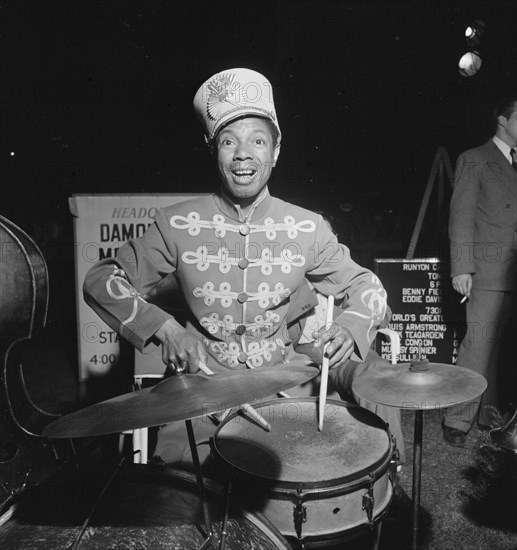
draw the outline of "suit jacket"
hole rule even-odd
[[[514,290],[516,285],[517,209],[517,173],[492,140],[483,145],[466,151],[459,156],[456,164],[454,188],[450,206],[449,231],[452,276],[469,273],[473,275],[473,289],[498,290]]]

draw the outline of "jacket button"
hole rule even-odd
[[[237,298],[237,301],[242,304],[243,303],[247,302],[248,298],[248,294],[245,292],[243,292],[239,294]]]
[[[241,258],[238,263],[238,267],[241,269],[245,269],[247,268],[249,264],[249,260],[246,258]]]
[[[246,362],[248,358],[248,354],[247,354],[244,352],[240,352],[237,357],[239,363],[246,363]]]
[[[245,224],[242,224],[239,228],[239,233],[244,236],[246,236],[250,233],[250,229],[249,225]]]
[[[246,333],[246,326],[242,324],[236,327],[235,331],[237,335],[242,335]]]

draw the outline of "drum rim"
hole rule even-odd
[[[217,445],[217,437],[224,426],[239,414],[238,410],[234,411],[226,417],[217,428],[211,442],[212,454],[216,460],[222,461],[225,467],[231,471],[239,478],[250,480],[256,480],[268,486],[268,490],[281,498],[288,499],[297,498],[303,494],[306,499],[313,492],[313,498],[320,498],[324,495],[332,496],[342,494],[371,483],[379,479],[388,471],[390,462],[394,453],[394,444],[388,424],[381,419],[378,415],[354,403],[329,399],[327,403],[349,408],[359,409],[377,421],[385,431],[388,437],[388,444],[386,450],[380,458],[366,468],[362,469],[355,473],[323,481],[291,481],[265,477],[246,470],[232,463],[224,457]],[[261,407],[281,402],[306,402],[313,403],[317,402],[318,397],[290,397],[288,398],[280,398],[254,402],[253,406],[258,409]],[[323,493],[322,488],[333,488]],[[287,493],[281,490],[288,489]]]

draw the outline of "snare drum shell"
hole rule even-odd
[[[305,520],[302,525],[303,539],[322,539],[338,540],[344,535],[350,535],[355,531],[367,529],[370,525],[366,513],[363,509],[363,497],[367,492],[367,486],[352,492],[313,500],[304,500],[301,504],[305,509]],[[248,497],[247,504],[253,513],[260,513],[270,520],[284,536],[297,538],[293,516],[296,505],[291,501],[273,498],[263,501],[261,505],[255,507]],[[378,522],[388,510],[392,497],[392,485],[387,472],[382,477],[374,482],[373,490],[374,506],[372,519],[374,523]],[[316,495],[312,494],[311,498]]]
[[[388,470],[394,453],[394,445],[387,426],[378,416],[360,407],[345,402],[329,400],[327,406],[334,407],[334,416],[326,420],[323,434],[317,434],[312,424],[317,406],[316,398],[286,398],[259,403],[252,405],[272,424],[271,435],[236,414],[230,416],[219,426],[212,443],[213,454],[225,476],[232,481],[234,490],[250,509],[267,517],[284,536],[309,540],[343,540],[350,537],[351,533],[368,528],[373,523],[378,522],[387,511],[392,498],[392,484]],[[372,515],[370,519],[363,507],[363,500],[370,490],[373,495]],[[279,414],[280,410],[292,410],[296,406],[300,412],[299,418],[286,420],[286,414]],[[304,517],[299,538],[296,532],[295,515],[297,507]],[[308,432],[310,437],[304,437],[302,432]],[[313,442],[315,447],[306,452]]]

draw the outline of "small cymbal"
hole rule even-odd
[[[178,420],[185,420],[224,410],[267,397],[284,390],[307,382],[318,374],[318,369],[298,362],[293,362],[278,366],[236,371],[208,376],[200,374],[182,374],[168,378],[151,388],[143,389],[116,397],[71,413],[54,421],[43,430],[43,435],[52,438],[67,438],[96,436],[159,425]]]
[[[352,390],[356,395],[373,403],[407,409],[425,410],[441,408],[470,401],[483,393],[487,386],[486,378],[468,369],[459,366],[440,363],[426,363],[427,371],[412,367],[412,363],[402,363],[394,365],[375,365],[356,377],[352,384]]]

